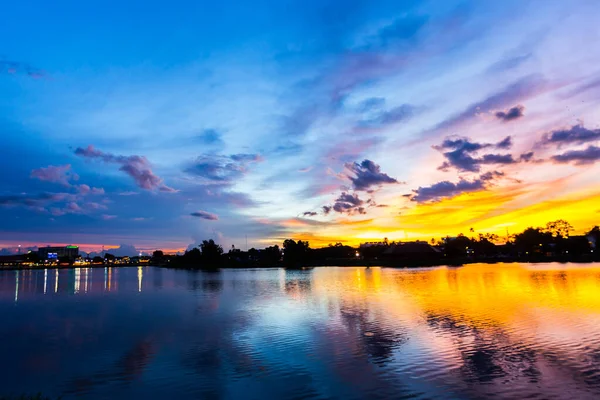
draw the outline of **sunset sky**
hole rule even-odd
[[[212,237],[225,247],[261,247],[282,242],[284,238],[308,239],[313,247],[339,241],[351,244],[374,240],[429,239],[466,232],[507,234],[563,217],[581,233],[600,223],[600,10],[597,1],[360,1],[126,1],[23,0],[4,4],[0,19],[0,126],[3,147],[0,162],[0,248],[54,244],[77,244],[88,250],[125,245],[147,250],[161,248],[174,252]]]

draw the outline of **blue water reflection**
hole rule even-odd
[[[27,271],[0,271],[1,363],[0,395],[38,392],[67,399],[194,398],[238,399],[289,398],[599,398],[600,387],[600,265],[476,265],[460,268],[405,270],[348,267],[299,270],[226,270],[218,272],[178,271],[151,267],[56,269]]]

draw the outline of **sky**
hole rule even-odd
[[[352,0],[221,2],[193,1],[22,1],[6,3],[0,22],[0,130],[3,144],[0,166],[0,248],[73,243],[88,251],[123,245],[148,250],[180,251],[212,237],[226,248],[265,247],[288,238],[308,240],[313,248],[339,242],[355,245],[366,241],[440,238],[470,232],[505,235],[561,218],[569,220],[579,234],[600,223],[600,51],[595,44],[600,40],[598,1],[380,1]]]

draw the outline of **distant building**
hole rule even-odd
[[[78,246],[70,246],[56,247],[43,247],[38,249],[38,254],[41,261],[54,261],[60,258],[69,258],[70,260],[74,260],[79,257],[79,250]]]

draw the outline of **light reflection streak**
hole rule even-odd
[[[139,265],[137,273],[138,281],[138,292],[141,292],[142,290],[143,269],[141,266],[140,266]]]
[[[57,268],[55,271],[55,287],[54,292],[56,293],[58,292],[59,278],[59,272]]]
[[[15,271],[15,300],[14,298],[15,303],[18,302],[19,283],[19,272],[21,271]]]
[[[75,294],[79,293],[80,287],[80,269],[78,268],[77,267],[74,271],[75,275],[74,286],[74,292]]]
[[[46,268],[44,271],[44,287],[43,291],[45,295],[47,292],[47,283],[48,271]]]

